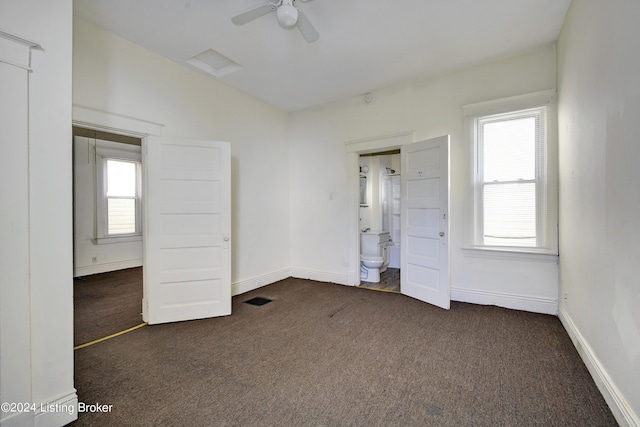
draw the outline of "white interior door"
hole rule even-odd
[[[449,188],[449,135],[402,146],[401,151],[402,183],[401,212],[401,293],[446,309],[450,308],[449,263],[449,243],[448,210]]]
[[[143,152],[144,184],[144,285],[143,318],[150,324],[205,318],[231,314],[230,181],[230,147],[227,142],[188,140],[149,137],[144,140]]]

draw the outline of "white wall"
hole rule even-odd
[[[95,155],[96,139],[76,136],[73,142],[74,164],[73,168],[74,208],[74,277],[82,276],[141,266],[143,265],[143,253],[142,240],[96,244],[96,159]]]
[[[232,165],[232,280],[235,294],[288,276],[289,212],[288,173],[287,114],[257,99],[223,85],[212,79],[152,53],[84,21],[76,19],[74,23],[73,104],[163,124],[163,136],[230,141],[231,145]]]
[[[76,405],[77,399],[73,383],[72,233],[71,148],[72,1],[3,0],[0,27],[4,31],[35,42],[42,47],[31,51],[31,71],[28,75],[28,90],[21,95],[13,90],[2,92],[3,102],[11,101],[17,95],[16,108],[23,106],[28,120],[21,139],[1,140],[3,151],[10,145],[19,144],[21,148],[11,164],[3,161],[3,177],[7,172],[27,192],[9,203],[16,209],[5,210],[5,200],[3,195],[2,231],[9,220],[12,231],[9,239],[1,239],[2,257],[18,249],[15,262],[3,267],[2,295],[9,288],[13,296],[18,291],[20,298],[2,299],[2,345],[0,349],[0,362],[2,366],[1,389],[3,402],[30,402],[35,404],[35,410],[21,413],[0,413],[2,426],[25,425],[63,425],[75,419],[75,412],[49,412],[40,410],[50,404]],[[5,274],[13,278],[5,283]],[[13,314],[6,319],[7,309]]]
[[[640,283],[638,264],[640,257],[640,182],[638,172],[640,164],[640,32],[637,19],[640,14],[640,3],[636,1],[614,0],[605,2],[574,0],[569,10],[558,45],[560,164],[560,234],[561,296],[560,315],[621,425],[640,425]]]
[[[349,206],[355,195],[348,189],[350,181],[344,142],[414,131],[416,141],[451,134],[451,282],[453,299],[481,303],[489,303],[536,311],[555,313],[557,308],[557,263],[465,257],[463,253],[464,193],[470,178],[467,143],[464,139],[463,105],[555,88],[555,50],[550,46],[515,57],[492,62],[440,76],[408,82],[373,92],[373,102],[365,103],[362,97],[351,98],[338,103],[292,114],[290,129],[291,239],[291,267],[296,275],[347,284],[349,261],[348,235],[349,231]]]

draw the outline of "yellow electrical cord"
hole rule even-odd
[[[116,337],[135,330],[145,326],[148,324],[145,321],[144,323],[128,329],[119,332],[99,339],[83,344],[74,347],[74,351],[83,348],[93,345],[112,338]]]
[[[393,293],[400,294],[400,292],[393,290],[376,288],[368,287],[360,285],[359,285],[355,287],[357,288],[376,291],[381,292]]]

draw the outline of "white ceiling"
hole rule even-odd
[[[570,0],[321,0],[296,3],[320,33],[319,40],[308,44],[297,29],[287,30],[279,26],[273,12],[241,27],[231,24],[231,17],[268,2],[262,0],[74,0],[75,15],[100,26],[136,44],[185,66],[195,69],[184,61],[208,49],[213,49],[241,65],[242,69],[220,77],[211,77],[287,111],[294,111],[373,91],[404,80],[436,74],[519,53],[552,43],[557,39]]]

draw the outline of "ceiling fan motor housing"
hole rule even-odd
[[[285,27],[290,28],[296,25],[298,18],[299,13],[297,8],[293,6],[293,0],[283,0],[281,5],[277,8],[277,18],[280,24]]]
[[[271,13],[276,12],[277,19],[280,26],[285,29],[292,29],[296,26],[305,39],[309,43],[316,41],[319,37],[319,33],[313,26],[306,16],[303,11],[295,7],[296,0],[278,0],[278,3],[268,3],[249,10],[231,18],[232,23],[236,25],[243,25],[263,16]],[[301,0],[305,3],[313,0]]]

